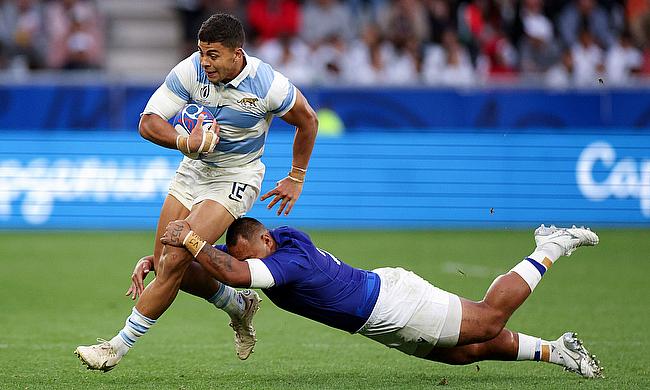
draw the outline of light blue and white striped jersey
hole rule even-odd
[[[230,82],[215,84],[209,81],[205,72],[201,66],[199,53],[195,52],[172,69],[165,81],[154,93],[145,107],[143,114],[155,114],[166,120],[170,119],[188,103],[195,103],[206,107],[215,117],[220,126],[220,140],[214,151],[201,158],[204,163],[220,167],[235,167],[244,165],[259,159],[263,154],[266,135],[274,116],[283,116],[292,108],[296,100],[296,88],[287,78],[259,59],[245,54],[246,65],[239,75]]]

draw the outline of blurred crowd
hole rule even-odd
[[[410,85],[466,86],[495,81],[534,82],[557,87],[597,85],[599,78],[611,85],[629,85],[639,77],[650,77],[650,0],[464,0],[303,0],[179,0],[179,13],[185,22],[188,52],[193,49],[197,25],[205,16],[215,12],[226,12],[237,15],[245,23],[248,39],[247,51],[272,64],[297,84],[342,85]]]
[[[86,0],[54,0],[48,1],[26,0],[0,0],[0,69],[10,69],[16,71],[23,71],[43,69],[82,69],[97,68],[101,66],[104,54],[105,31],[103,25],[103,19],[94,2]]]
[[[467,86],[491,82],[542,83],[552,87],[594,86],[601,80],[611,86],[635,84],[639,78],[650,78],[650,0],[301,0],[174,0],[175,10],[182,27],[182,54],[187,55],[196,49],[196,34],[201,22],[213,12],[233,13],[244,23],[247,34],[247,52],[269,62],[299,85],[404,85]],[[105,19],[95,0],[0,0],[0,69],[100,69],[105,59],[106,34]]]

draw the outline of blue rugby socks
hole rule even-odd
[[[120,357],[126,354],[139,338],[147,332],[151,326],[155,324],[157,320],[149,319],[143,315],[134,307],[130,316],[126,319],[124,328],[115,336],[109,342],[116,351]]]
[[[245,309],[245,302],[238,291],[233,288],[220,283],[219,287],[215,294],[210,298],[206,300],[211,303],[216,307],[223,310],[231,316],[240,317]]]

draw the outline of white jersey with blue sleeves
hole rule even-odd
[[[257,160],[262,156],[267,133],[274,116],[283,116],[292,108],[296,100],[296,88],[287,78],[259,59],[245,54],[246,64],[244,68],[236,78],[229,82],[215,84],[209,81],[205,72],[200,63],[200,54],[196,52],[173,68],[162,85],[157,89],[145,107],[143,114],[155,114],[166,120],[172,118],[185,104],[192,103],[202,105],[212,112],[220,126],[220,140],[214,151],[201,158],[204,163],[219,167],[238,167]]]

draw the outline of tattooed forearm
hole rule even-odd
[[[248,263],[244,261],[240,261],[228,254],[220,250],[209,245],[205,245],[198,254],[196,258],[205,270],[214,278],[223,283],[233,287],[250,287],[251,283],[250,273]]]
[[[220,251],[211,247],[206,246],[204,249],[204,252],[207,247],[207,254],[209,258],[210,263],[215,269],[220,270],[225,270],[232,273],[232,263],[233,257],[226,253]]]

